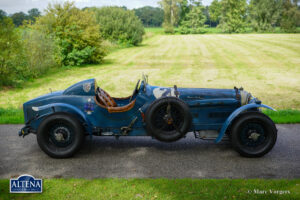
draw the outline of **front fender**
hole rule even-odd
[[[216,137],[215,143],[217,143],[221,141],[224,136],[225,133],[227,129],[233,120],[242,112],[246,110],[254,108],[263,107],[271,110],[276,111],[276,110],[269,106],[262,104],[253,103],[249,104],[242,106],[237,109],[227,118],[222,127],[217,138]]]
[[[43,111],[50,110],[36,119],[38,120],[56,112],[64,112],[73,114],[80,118],[87,126],[85,127],[87,132],[90,134],[92,134],[92,126],[90,122],[86,116],[81,110],[74,106],[69,104],[61,103],[55,103],[51,104],[48,104],[43,106],[35,107],[34,106],[35,111],[40,112],[38,111]]]

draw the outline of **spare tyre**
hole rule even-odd
[[[189,131],[191,125],[192,117],[188,105],[183,101],[178,98],[174,97],[164,97],[156,100],[151,104],[147,110],[145,117],[146,127],[147,133],[152,136],[161,141],[170,142],[175,141],[181,138]]]

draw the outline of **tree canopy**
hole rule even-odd
[[[204,27],[206,20],[207,19],[204,13],[205,8],[206,7],[202,6],[201,1],[195,1],[190,4],[189,7],[189,12],[185,15],[185,19],[181,22],[180,31],[180,32],[184,34],[193,33],[201,33],[202,31],[202,29],[200,28]]]
[[[163,9],[164,11],[164,21],[163,25],[165,29],[165,32],[169,33],[173,33],[174,32],[173,28],[178,25],[180,18],[180,6],[181,0],[161,0],[159,3]]]
[[[106,54],[105,48],[103,47],[102,42],[103,41],[99,31],[100,27],[96,20],[94,13],[87,10],[81,10],[75,7],[73,3],[65,2],[63,5],[59,4],[50,4],[45,11],[45,15],[38,18],[35,24],[31,26],[32,28],[53,36],[57,42],[60,48],[60,52],[61,60],[64,65],[78,65],[90,63],[100,63]]]
[[[246,25],[246,14],[247,4],[246,0],[223,0],[219,3],[221,3],[220,22],[220,26],[223,30],[225,32],[231,32],[229,33],[235,32],[239,32],[243,31]]]
[[[268,31],[274,28],[275,26],[278,22],[280,18],[282,7],[282,0],[252,0],[250,1],[249,10],[249,16],[252,28],[256,31]]]
[[[22,55],[23,55],[20,42],[20,38],[17,32],[14,27],[14,25],[12,19],[8,18],[3,18],[0,22],[0,50],[1,48],[0,55],[0,85],[9,85],[13,84],[14,80],[15,77],[19,77],[22,76],[22,71],[26,71],[21,69],[25,67],[25,66],[23,62]]]
[[[163,9],[156,7],[147,6],[135,9],[134,8],[135,13],[142,22],[144,26],[149,27],[159,27],[162,25],[164,18],[164,13]]]
[[[14,22],[15,26],[19,26],[23,24],[25,22],[23,21],[32,20],[30,21],[35,22],[35,19],[40,16],[41,16],[41,12],[36,8],[31,8],[33,9],[28,10],[27,14],[23,12],[17,12],[11,15],[10,16],[13,21],[13,24]],[[5,16],[7,15],[4,11],[0,10],[0,19],[2,15]]]
[[[42,15],[41,14],[41,13],[37,8],[33,8],[29,10],[28,13],[28,19],[34,21],[35,21],[36,18]]]
[[[12,19],[14,24],[17,26],[19,26],[23,24],[23,21],[28,19],[28,16],[23,12],[18,12],[16,13],[15,13],[12,15],[11,16]]]
[[[297,26],[300,26],[300,0],[213,0],[209,6],[201,7],[201,0],[160,0],[160,4],[164,11],[164,22],[163,27],[165,28],[165,32],[174,32],[174,27],[180,26],[179,32],[184,33],[188,33],[192,32],[197,33],[202,33],[201,28],[203,25],[203,19],[205,19],[204,25],[215,26],[222,28],[223,32],[233,33],[234,32],[242,32],[250,29],[245,28],[252,28],[253,31],[266,32],[274,31],[274,28],[280,26],[281,30],[288,32],[297,32]],[[190,30],[192,26],[194,31],[190,31]],[[195,31],[197,27],[198,31]]]
[[[282,15],[280,22],[280,28],[287,32],[294,32],[296,31],[296,27],[300,25],[300,11],[299,0],[283,0],[283,4]]]
[[[211,20],[214,22],[219,22],[221,15],[221,5],[219,1],[217,0],[213,0],[210,6],[209,7],[209,11]]]
[[[95,13],[96,19],[98,25],[98,29],[103,37],[106,39],[123,44],[137,45],[142,42],[144,32],[144,28],[142,23],[140,19],[135,15],[134,11],[130,10],[126,10],[121,7],[102,7],[100,8],[92,8],[88,9]]]
[[[8,15],[7,14],[4,10],[3,10],[0,9],[0,20],[1,20]]]

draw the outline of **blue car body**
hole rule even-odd
[[[25,127],[20,131],[19,135],[24,136],[30,133],[36,133],[40,124],[46,117],[55,113],[69,113],[76,117],[82,124],[86,133],[90,135],[103,135],[120,136],[124,135],[122,127],[126,127],[130,126],[130,130],[125,134],[128,136],[144,136],[148,134],[145,128],[145,113],[152,102],[164,96],[175,96],[175,88],[153,86],[149,85],[146,80],[142,81],[137,91],[132,97],[122,98],[113,98],[119,108],[128,105],[131,101],[135,101],[134,105],[129,109],[124,111],[111,112],[106,108],[97,103],[96,94],[97,84],[95,79],[88,79],[75,84],[63,91],[57,91],[38,97],[23,104]],[[247,93],[242,89],[218,89],[196,88],[178,88],[178,98],[184,101],[189,107],[192,117],[192,122],[190,127],[190,131],[213,130],[218,132],[219,134],[215,142],[221,141],[226,131],[234,119],[243,111],[252,109],[256,110],[260,107],[263,107],[274,110],[271,107],[261,104],[261,102]],[[248,95],[247,100],[244,94]]]

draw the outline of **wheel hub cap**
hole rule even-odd
[[[68,140],[69,136],[70,138],[70,133],[68,129],[64,127],[59,127],[55,129],[54,132],[54,136],[55,140],[59,141],[57,142],[62,142],[66,140]]]
[[[252,141],[257,141],[257,140],[259,137],[261,135],[255,132],[252,132],[248,138],[254,140]]]
[[[168,125],[172,124],[173,122],[173,121],[172,117],[168,114],[163,117],[163,118]]]

